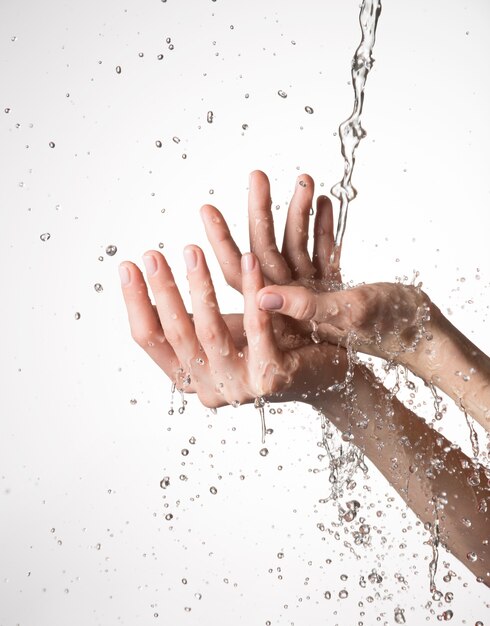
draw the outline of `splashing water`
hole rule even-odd
[[[262,397],[257,397],[254,402],[254,406],[259,412],[261,420],[261,440],[262,444],[265,444],[266,433],[267,431],[265,419],[265,412],[264,408],[265,404],[265,399]]]
[[[355,152],[360,142],[366,135],[361,125],[361,117],[364,100],[364,91],[367,77],[374,63],[372,52],[375,42],[377,24],[381,11],[381,0],[363,0],[359,18],[362,34],[361,42],[356,51],[352,60],[351,73],[354,92],[354,106],[351,116],[339,126],[339,135],[341,142],[341,150],[344,161],[344,172],[342,180],[333,187],[331,191],[334,196],[340,200],[340,210],[335,239],[335,243],[329,262],[335,267],[339,266],[341,246],[345,230],[349,203],[356,197],[357,193],[351,182],[355,161]]]

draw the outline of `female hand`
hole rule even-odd
[[[282,401],[301,398],[301,394],[315,391],[317,386],[327,387],[343,380],[345,376],[345,358],[339,358],[334,347],[329,345],[281,348],[275,338],[269,313],[260,310],[256,304],[257,293],[264,285],[262,272],[254,254],[245,254],[241,260],[242,289],[244,297],[243,328],[246,334],[246,346],[236,316],[229,320],[220,313],[210,274],[202,251],[196,246],[187,246],[184,252],[192,303],[193,317],[188,314],[170,268],[162,254],[153,250],[144,255],[148,280],[157,307],[152,306],[144,279],[139,269],[128,261],[120,266],[123,293],[127,308],[132,336],[141,347],[152,357],[180,390],[197,393],[203,405],[214,408],[228,404],[235,405],[253,401],[260,397]]]
[[[308,251],[308,228],[314,193],[314,182],[307,174],[300,175],[289,207],[281,253],[276,246],[268,177],[263,172],[255,171],[250,175],[249,208],[250,247],[257,255],[265,277],[266,287],[259,294],[259,307],[282,314],[274,317],[274,325],[284,333],[295,333],[308,339],[315,327],[315,338],[345,345],[348,335],[355,336],[356,347],[360,350],[389,360],[413,351],[424,334],[428,335],[431,304],[429,298],[418,288],[402,284],[378,283],[342,290],[340,271],[337,266],[330,263],[334,242],[332,204],[326,196],[319,196],[315,218],[313,251],[311,257]],[[201,210],[206,232],[228,284],[239,290],[241,286],[240,252],[221,213],[212,205],[205,205]]]

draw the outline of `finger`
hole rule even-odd
[[[184,256],[188,272],[187,276],[189,282],[196,335],[206,355],[210,370],[214,378],[218,374],[217,384],[220,388],[216,392],[223,393],[226,381],[220,381],[218,376],[226,374],[233,375],[233,364],[237,351],[235,347],[229,330],[220,312],[209,270],[202,250],[196,246],[187,246],[184,251]],[[198,386],[200,381],[196,379],[195,382]],[[195,368],[198,375],[200,368]]]
[[[278,378],[283,378],[283,355],[277,346],[269,313],[258,308],[256,301],[257,292],[263,287],[264,282],[258,259],[252,253],[242,256],[242,273],[243,281],[242,286],[244,297],[244,327],[247,336],[248,354],[248,367],[252,392],[258,397],[268,394],[275,390],[278,384]]]
[[[313,263],[317,271],[318,277],[324,278],[328,278],[330,274],[330,258],[332,253],[334,242],[333,213],[332,204],[330,200],[327,196],[319,196],[317,200],[317,209],[314,227],[314,236]]]
[[[146,266],[147,276],[155,301],[162,327],[169,343],[172,347],[186,373],[189,372],[192,360],[199,358],[199,343],[195,332],[193,323],[185,308],[182,298],[174,280],[172,272],[165,258],[161,253],[154,251],[148,251],[143,258]]]
[[[314,189],[314,180],[309,176],[304,174],[298,177],[294,193],[289,206],[282,249],[282,254],[289,266],[293,278],[297,279],[302,278],[311,278],[315,276],[316,269],[311,260],[307,249],[308,241],[308,234],[309,218],[312,204]]]
[[[323,339],[330,330],[332,326],[343,332],[359,329],[362,325],[368,310],[376,305],[369,291],[363,286],[343,291],[336,291],[324,293],[318,293],[303,286],[269,286],[259,292],[257,301],[260,308],[264,310],[275,311],[298,320],[315,321],[318,325],[318,333]],[[321,324],[326,324],[326,328],[322,328]],[[368,302],[371,297],[372,303]]]
[[[133,338],[149,355],[170,378],[174,379],[175,373],[181,365],[173,349],[166,339],[157,312],[151,302],[149,297],[146,283],[141,272],[137,266],[129,262],[124,262],[119,267],[123,295],[127,310],[131,333]]]
[[[273,219],[271,209],[270,185],[267,177],[263,172],[256,170],[250,176],[250,184],[248,204],[249,218],[249,230],[251,250],[258,258],[264,276],[272,282],[278,284],[282,284],[290,281],[291,275],[289,267],[277,248],[276,244]]]
[[[215,254],[227,283],[235,289],[241,292],[241,254],[239,249],[232,237],[226,222],[221,213],[216,208],[211,205],[204,205],[201,209],[201,217],[204,223],[206,234]]]

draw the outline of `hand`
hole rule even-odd
[[[326,293],[318,293],[312,289],[300,286],[270,286],[261,290],[258,295],[258,305],[264,310],[274,310],[298,320],[314,321],[318,339],[344,343],[350,335],[355,347],[364,352],[389,360],[398,360],[402,362],[418,349],[421,338],[431,339],[430,328],[431,313],[435,310],[427,295],[417,287],[395,283],[374,283],[344,290]]]
[[[266,284],[307,284],[321,291],[340,281],[340,274],[330,266],[329,261],[334,246],[332,204],[326,196],[318,196],[314,228],[314,239],[313,254],[311,258],[308,252],[308,229],[314,192],[314,180],[305,174],[298,177],[295,190],[289,206],[281,253],[277,248],[271,206],[270,185],[267,177],[262,171],[254,171],[250,176],[249,198],[248,202],[250,247],[259,260]],[[200,211],[208,237],[228,284],[240,291],[241,283],[240,251],[232,237],[223,215],[213,205],[204,205]]]
[[[225,405],[250,402],[259,397],[281,401],[300,399],[302,394],[343,381],[345,374],[345,357],[339,358],[334,347],[312,345],[296,348],[281,348],[275,338],[269,313],[259,309],[256,304],[257,293],[264,283],[259,264],[254,254],[245,254],[241,260],[242,289],[244,296],[243,328],[247,334],[245,346],[237,315],[228,319],[220,313],[210,274],[202,251],[196,246],[187,246],[185,253],[193,312],[193,319],[187,312],[169,266],[161,253],[152,250],[144,255],[149,285],[155,298],[156,308],[151,303],[145,281],[138,267],[128,261],[120,265],[123,294],[127,308],[132,336],[183,392],[197,393],[203,405],[214,408]]]
[[[264,172],[256,171],[251,174],[249,197],[249,228],[251,249],[258,255],[267,285],[276,285],[263,289],[259,296],[260,307],[284,315],[274,317],[273,323],[281,332],[310,337],[312,332],[312,321],[318,323],[317,336],[321,340],[345,344],[348,335],[355,333],[356,347],[365,352],[387,359],[392,359],[415,348],[428,322],[428,309],[430,302],[427,296],[417,288],[399,284],[379,283],[339,291],[341,277],[337,267],[329,264],[334,245],[332,206],[330,200],[323,195],[318,198],[314,229],[313,253],[311,259],[308,252],[308,226],[314,191],[314,182],[307,174],[300,175],[288,211],[281,254],[276,245],[271,207],[269,182]],[[221,213],[212,205],[205,205],[201,210],[206,232],[228,284],[240,291],[241,285],[240,262],[241,254]],[[294,320],[307,323],[294,324]]]

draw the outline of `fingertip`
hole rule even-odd
[[[284,299],[282,295],[277,293],[266,292],[258,295],[258,305],[260,309],[268,311],[277,311],[281,309],[284,305]]]
[[[217,212],[219,215],[219,212],[215,206],[208,204],[204,204],[200,209],[200,214],[202,219],[204,220],[212,218]]]
[[[302,173],[297,177],[296,184],[297,188],[298,186],[304,189],[308,189],[310,190],[314,189],[314,181],[312,177],[308,174],[306,173]]]
[[[242,255],[241,260],[241,268],[244,273],[248,273],[252,272],[255,268],[257,264],[257,258],[253,253],[249,252]]]
[[[131,280],[131,273],[130,266],[129,262],[122,262],[118,267],[119,274],[122,287],[126,287],[130,284]]]

